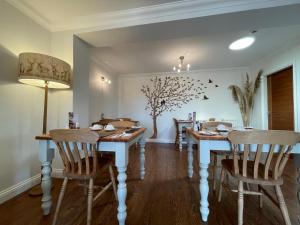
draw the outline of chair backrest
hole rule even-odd
[[[98,124],[104,126],[108,124],[109,123],[113,122],[114,121],[119,121],[116,119],[104,118],[96,122],[92,123],[92,127],[94,124]]]
[[[263,173],[262,178],[266,180],[271,178],[276,180],[281,177],[283,171],[293,147],[296,144],[300,141],[300,134],[292,131],[267,130],[255,130],[251,131],[233,131],[229,133],[228,138],[231,142],[234,155],[233,157],[234,163],[234,173],[246,177],[257,179],[259,176],[258,172],[261,172],[259,167],[262,163],[263,167]],[[247,173],[247,164],[251,157],[250,153],[254,153],[254,159],[251,160],[254,162],[253,171],[253,177],[249,177]],[[243,151],[242,167],[242,171],[239,171],[239,167],[238,163],[239,159],[238,151]],[[264,159],[262,156],[265,151],[267,152],[267,157]]]
[[[232,123],[228,122],[218,121],[210,121],[202,123],[202,129],[205,130],[216,130],[217,126],[221,124],[225,126],[226,127],[232,127]]]
[[[134,121],[113,121],[109,123],[111,124],[116,128],[131,128],[131,127],[136,125],[136,122]]]
[[[96,172],[97,164],[97,157],[96,153],[97,149],[97,142],[100,136],[95,132],[88,129],[57,129],[50,131],[50,136],[57,146],[60,155],[64,165],[64,172],[79,176],[82,175],[89,175]]]

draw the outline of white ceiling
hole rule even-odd
[[[222,68],[241,67],[248,66],[264,57],[280,47],[295,41],[300,38],[300,4],[296,5],[256,10],[184,20],[137,26],[125,28],[79,34],[79,37],[96,47],[94,51],[94,58],[107,69],[118,74],[127,74],[144,73],[163,72],[170,71],[180,55],[185,55],[186,61],[191,64],[193,70],[201,69]],[[228,45],[234,40],[247,34],[253,30],[257,30],[256,37],[256,41],[253,46],[242,51],[235,52],[228,50]]]

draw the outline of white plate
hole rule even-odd
[[[136,129],[141,128],[141,126],[133,126],[130,128]]]

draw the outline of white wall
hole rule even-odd
[[[18,54],[26,51],[50,54],[50,41],[51,37],[50,33],[19,12],[4,1],[0,1],[0,28],[1,32],[0,39],[0,126],[0,202],[3,201],[3,193],[8,188],[36,175],[40,172],[40,163],[38,159],[38,142],[33,138],[37,135],[41,134],[42,130],[43,107],[44,89],[22,84],[17,82],[18,68]],[[39,181],[39,176],[35,176],[38,178],[21,184],[27,187],[33,181]],[[49,97],[51,100],[51,92]]]
[[[91,58],[90,65],[90,86],[89,91],[90,89],[90,122],[98,121],[101,117],[101,113],[104,113],[104,118],[116,118],[118,115],[118,81],[116,76],[105,70],[101,64],[95,60]],[[112,82],[109,84],[102,81],[100,77],[103,77],[110,80]]]
[[[265,75],[262,80],[262,87],[256,99],[256,103],[254,113],[254,118],[253,125],[259,128],[266,129],[268,128],[267,105],[267,83],[266,76],[271,74],[275,72],[290,66],[293,66],[294,100],[295,131],[300,131],[300,107],[299,103],[300,99],[300,44],[299,39],[294,42],[290,43],[275,51],[272,54],[256,63],[253,64],[250,69],[254,75],[258,70],[263,69]]]
[[[207,82],[210,77],[214,82],[220,86],[217,88],[208,88],[206,92],[210,99],[205,101],[201,100],[193,100],[182,108],[177,110],[174,112],[166,112],[157,120],[158,130],[158,141],[163,142],[174,142],[175,132],[174,128],[173,117],[181,119],[185,119],[188,117],[188,113],[195,111],[197,112],[197,119],[204,120],[213,117],[219,120],[231,120],[235,121],[235,125],[242,125],[242,122],[238,105],[234,103],[230,92],[227,87],[232,84],[240,85],[242,77],[247,72],[247,68],[237,68],[235,69],[211,70],[197,71],[193,71],[187,76]],[[139,75],[128,75],[120,76],[119,81],[119,117],[130,117],[141,122],[147,129],[147,138],[152,134],[152,120],[149,115],[149,111],[145,111],[146,99],[140,90],[142,85],[149,84],[150,75],[137,74]],[[163,73],[158,76],[166,76]]]
[[[92,47],[79,38],[75,36],[74,39],[74,79],[73,96],[74,112],[79,115],[79,122],[81,127],[88,127],[91,123],[99,120],[102,112],[105,116],[113,118],[117,117],[118,95],[118,85],[117,80],[114,75],[107,72],[101,65],[101,64],[94,59],[92,53]],[[112,81],[111,84],[106,83],[101,80],[102,76]]]

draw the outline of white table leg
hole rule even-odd
[[[42,203],[41,206],[43,211],[43,215],[48,215],[50,212],[52,204],[51,189],[51,183],[52,185],[51,176],[51,170],[52,172],[51,166],[52,160],[54,156],[54,149],[50,149],[50,142],[48,141],[40,141],[39,144],[39,156],[40,160],[42,163],[42,172],[41,170],[42,178],[41,187],[43,192],[42,201],[41,199]]]
[[[188,149],[188,177],[191,178],[193,177],[193,151],[192,144],[193,146],[192,138],[189,133],[188,135],[187,133]]]
[[[126,209],[127,209],[126,204],[127,189],[126,182],[127,174],[126,176],[126,171],[127,167],[117,167],[118,173],[117,179],[118,181],[118,190],[117,188],[118,201],[119,205],[118,206],[118,212],[117,216],[119,223],[119,225],[125,225],[125,222],[127,214]]]
[[[143,181],[145,174],[145,142],[142,138],[139,142],[140,148],[140,176]]]
[[[46,161],[42,163],[42,172],[41,170],[42,175],[42,179],[41,186],[43,193],[42,200],[42,204],[41,206],[43,210],[43,214],[47,216],[50,212],[52,204],[51,189],[52,182],[51,179],[51,170],[52,172],[51,166],[51,162],[48,162]]]
[[[200,141],[198,146],[199,150],[199,162],[200,172],[199,170],[200,180],[199,188],[200,194],[200,211],[202,219],[202,220],[206,222],[208,218],[209,212],[209,210],[208,205],[209,207],[208,198],[209,189],[208,180],[208,169],[207,171],[210,162],[210,158],[209,141]]]
[[[127,178],[126,171],[128,163],[128,150],[129,146],[125,143],[116,143],[116,159],[115,161],[118,173],[117,179],[118,181],[117,196],[118,194],[118,206],[117,210],[118,210],[117,216],[119,223],[119,225],[125,225],[125,222],[127,214],[126,200],[127,192],[126,180]]]
[[[183,125],[179,124],[179,150],[182,151],[182,126]]]

